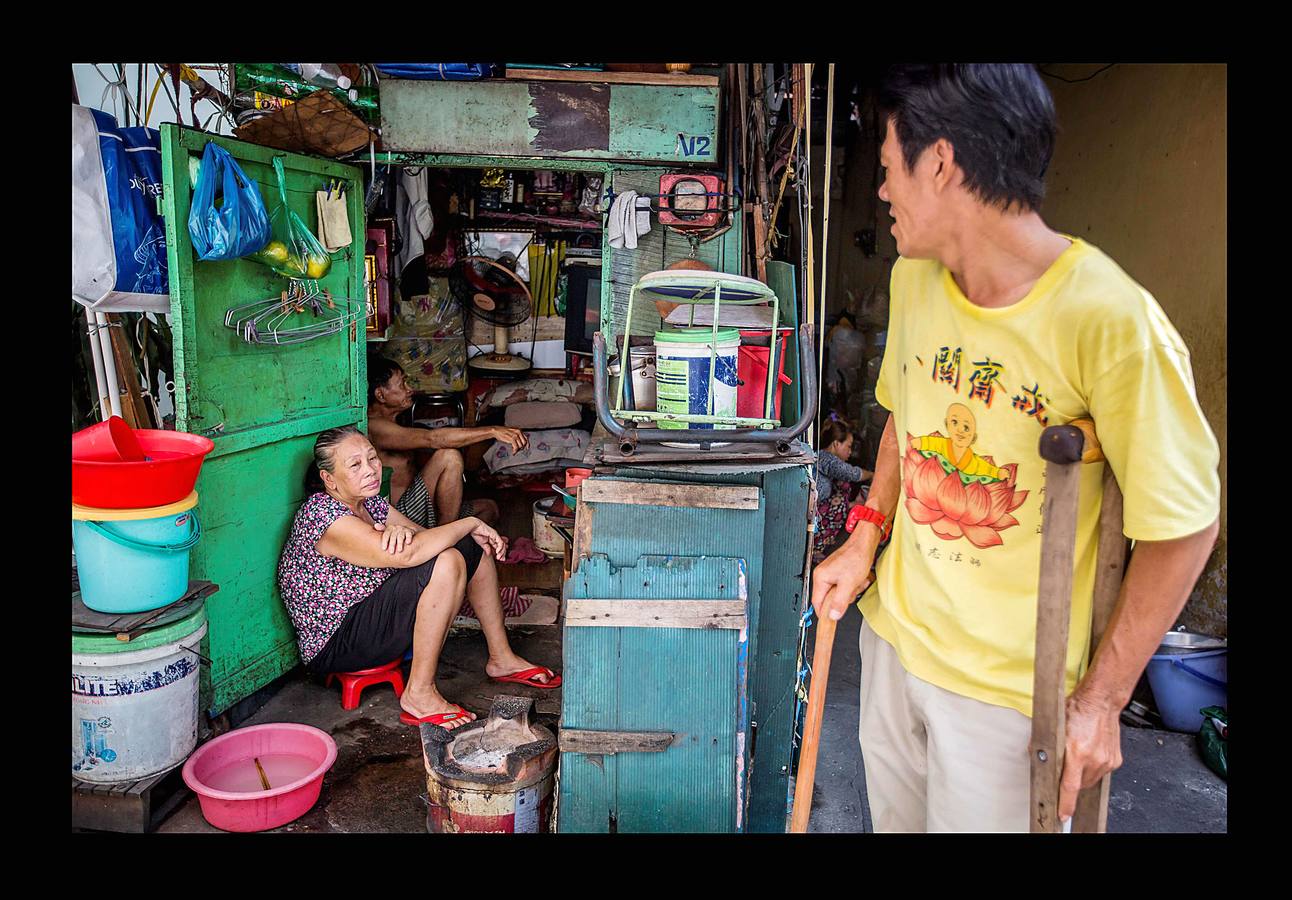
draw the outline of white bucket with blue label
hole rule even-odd
[[[656,411],[665,413],[735,417],[737,408],[737,366],[740,337],[739,330],[732,328],[719,328],[715,336],[712,328],[702,327],[655,333],[656,363]],[[658,428],[700,430],[731,429],[736,426],[672,421],[662,417],[658,422]]]
[[[204,604],[193,613],[175,622],[145,632],[129,642],[118,641],[114,634],[72,634],[72,776],[79,780],[98,784],[136,780],[167,771],[182,763],[196,746],[199,708],[200,645],[208,630]]]

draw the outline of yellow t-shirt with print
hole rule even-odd
[[[857,604],[876,633],[894,647],[908,673],[955,693],[1030,715],[1045,466],[1037,450],[1043,428],[1085,416],[1093,417],[1104,453],[1124,494],[1124,533],[1133,540],[1160,541],[1184,537],[1209,527],[1219,513],[1218,445],[1196,399],[1188,350],[1154,298],[1098,249],[1077,238],[1022,300],[1006,308],[984,309],[969,303],[946,268],[936,261],[899,258],[892,272],[888,338],[875,398],[892,413],[901,451],[902,487],[891,544],[879,559],[876,581]],[[1066,688],[1072,690],[1087,664],[1103,463],[1082,465],[1071,625]]]

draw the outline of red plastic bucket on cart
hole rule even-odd
[[[574,491],[577,486],[592,475],[592,470],[587,468],[576,467],[566,468],[565,477],[565,488],[570,491]]]
[[[737,375],[739,383],[737,391],[737,416],[749,418],[764,418],[766,396],[768,364],[771,347],[742,343],[739,349]],[[784,374],[786,343],[790,329],[779,329],[778,336],[777,360],[778,366],[778,381],[774,395],[774,417],[780,420],[783,385],[791,384],[793,380]],[[771,330],[740,330],[742,341],[752,338],[770,339]]]
[[[104,422],[72,435],[72,502],[77,505],[105,509],[131,509],[161,506],[180,501],[193,492],[204,457],[215,448],[213,441],[202,436],[176,431],[146,429],[133,432],[148,460],[140,462],[122,462]]]

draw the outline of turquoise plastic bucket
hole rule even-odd
[[[73,507],[73,536],[82,600],[89,609],[106,613],[132,613],[157,609],[178,600],[187,591],[189,580],[189,553],[201,537],[201,527],[194,509],[198,498],[195,491],[186,500],[167,506],[141,510],[113,510]]]
[[[1203,718],[1199,710],[1210,705],[1227,707],[1227,648],[1191,653],[1159,653],[1152,656],[1146,671],[1157,707],[1167,728],[1178,732],[1196,733],[1201,729]]]

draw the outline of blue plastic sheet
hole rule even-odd
[[[231,155],[215,143],[210,141],[205,147],[195,188],[188,224],[193,244],[200,260],[232,260],[259,251],[271,240],[270,222],[257,184],[248,178]]]
[[[424,80],[442,80],[449,81],[481,79],[492,75],[496,64],[492,63],[373,63],[379,73],[388,77]]]

